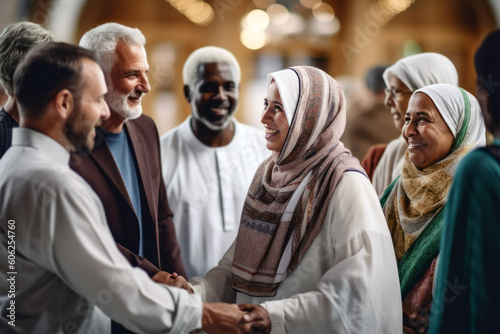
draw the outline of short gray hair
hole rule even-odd
[[[86,32],[80,40],[79,44],[81,47],[96,51],[99,55],[101,68],[107,77],[110,73],[112,68],[117,58],[115,51],[118,42],[121,41],[129,45],[132,44],[145,46],[146,40],[140,29],[132,28],[113,22],[100,25]]]
[[[212,63],[222,63],[226,62],[233,66],[236,72],[236,84],[238,87],[241,79],[241,71],[240,66],[237,60],[231,52],[223,48],[212,46],[206,46],[196,50],[189,56],[184,65],[183,70],[183,80],[185,85],[191,86],[197,78],[198,70],[200,65]]]
[[[15,70],[25,54],[34,46],[40,44],[50,42],[55,40],[53,34],[39,25],[32,22],[25,21],[12,24],[6,27],[0,35],[0,82],[8,96],[14,96],[13,79]]]

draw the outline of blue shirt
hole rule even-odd
[[[140,237],[139,246],[139,254],[137,255],[143,256],[143,232],[142,223],[141,202],[139,185],[137,172],[135,162],[135,158],[132,152],[128,138],[127,131],[123,130],[119,133],[113,133],[100,129],[117,165],[125,185],[135,212],[139,222]]]

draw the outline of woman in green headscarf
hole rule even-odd
[[[456,167],[461,158],[472,149],[485,144],[485,129],[479,105],[475,97],[461,88],[446,84],[436,84],[419,89],[412,94],[405,117],[402,133],[408,147],[404,157],[403,173],[386,190],[381,201],[394,245],[398,265],[403,303],[403,324],[405,332],[421,332],[427,329],[432,299],[433,278],[439,249],[444,211]]]

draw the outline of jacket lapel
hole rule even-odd
[[[152,182],[151,183],[152,178],[151,171],[154,166],[150,166],[150,161],[148,158],[148,152],[151,148],[146,147],[143,137],[134,121],[129,121],[125,123],[129,135],[139,171],[140,177],[140,181],[142,181],[144,192],[145,193],[148,207],[151,217],[155,217],[153,209],[153,199],[151,190],[153,189]]]
[[[94,160],[98,166],[111,181],[125,199],[130,207],[133,208],[129,195],[119,170],[113,157],[111,152],[104,139],[102,133],[99,133],[102,139],[99,144],[96,139],[96,145],[92,151],[91,155]]]

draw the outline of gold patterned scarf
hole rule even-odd
[[[282,71],[294,71],[297,75],[300,90],[297,105],[290,126],[284,146],[279,154],[275,154],[263,162],[259,167],[249,189],[244,206],[235,248],[235,254],[233,260],[233,289],[255,296],[274,296],[279,285],[297,266],[321,229],[333,192],[345,170],[354,170],[364,173],[357,159],[355,159],[339,140],[345,126],[345,101],[342,88],[332,77],[317,68],[305,66],[300,66],[287,69]],[[311,177],[289,221],[283,221],[282,216],[295,190],[310,172]],[[286,247],[291,241],[291,253],[285,275],[278,275],[277,270]],[[287,82],[278,82],[278,90],[286,89]]]

